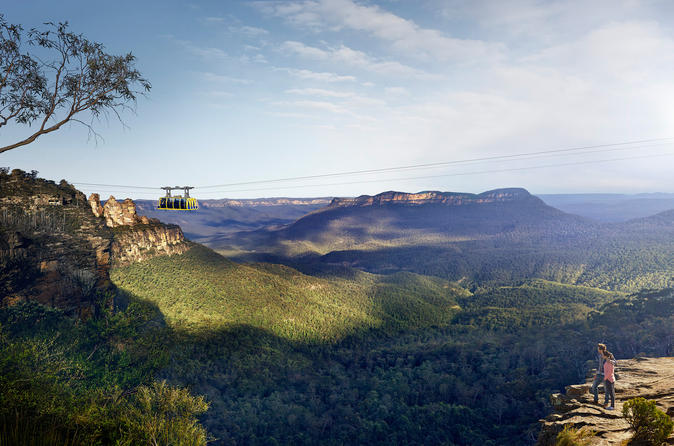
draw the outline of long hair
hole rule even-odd
[[[615,358],[613,354],[609,351],[608,350],[604,350],[603,353],[604,357],[605,357],[611,360],[615,360]]]

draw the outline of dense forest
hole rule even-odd
[[[674,355],[674,303],[670,213],[621,224],[619,231],[608,237],[566,235],[555,221],[562,213],[545,207],[539,217],[550,224],[542,231],[531,215],[509,229],[504,235],[444,243],[382,246],[384,239],[365,238],[350,249],[281,258],[275,263],[235,263],[203,245],[185,241],[183,254],[149,256],[141,262],[113,263],[109,274],[99,275],[89,240],[111,241],[131,228],[109,228],[95,218],[83,195],[65,182],[57,184],[15,171],[13,194],[0,195],[13,201],[0,216],[0,292],[5,304],[0,310],[0,444],[123,444],[262,444],[381,444],[510,445],[533,444],[539,431],[537,420],[549,412],[549,395],[569,384],[582,381],[592,365],[596,342],[605,342],[618,357]],[[503,222],[489,221],[476,229],[467,224],[471,213],[454,222],[456,229],[500,234]],[[57,197],[61,206],[44,205],[35,212],[24,197],[33,194],[32,183],[42,199]],[[54,296],[39,302],[35,282],[52,277]],[[424,217],[405,211],[415,224],[424,224]],[[57,256],[61,269],[43,272]],[[573,224],[584,225],[575,217],[563,217]],[[567,249],[573,237],[583,242]]]
[[[105,444],[114,439],[145,439],[146,430],[133,421],[139,419],[151,426],[162,426],[176,438],[211,439],[217,444],[513,444],[533,444],[538,433],[537,419],[549,412],[548,395],[585,377],[596,341],[606,342],[619,358],[641,355],[674,355],[674,292],[670,289],[628,295],[537,280],[469,292],[443,280],[409,274],[378,276],[351,270],[349,298],[339,301],[335,294],[345,283],[346,269],[340,277],[316,278],[279,265],[237,265],[198,245],[182,256],[162,257],[114,270],[112,276],[120,291],[117,309],[85,322],[73,320],[61,312],[31,303],[0,309],[1,375],[4,426],[19,412],[23,421],[17,428],[29,432],[39,428],[55,439],[67,439],[74,444]],[[264,277],[267,288],[261,291],[250,284]]]

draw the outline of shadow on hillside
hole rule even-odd
[[[576,265],[587,264],[590,253],[586,249],[568,250],[561,246],[542,246],[514,244],[502,244],[495,240],[453,242],[442,245],[426,245],[382,248],[369,250],[356,249],[336,251],[323,255],[312,253],[296,257],[287,257],[265,253],[250,253],[227,258],[240,263],[254,262],[277,263],[291,267],[305,274],[318,277],[336,277],[348,279],[354,279],[360,271],[385,275],[401,272],[412,272],[423,275],[438,277],[445,280],[456,281],[467,278],[471,281],[483,283],[520,281],[526,278],[535,277],[564,282],[573,282],[573,275],[579,274]]]

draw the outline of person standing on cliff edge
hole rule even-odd
[[[616,363],[615,358],[612,353],[607,350],[603,351],[604,361],[604,377],[605,399],[607,402],[604,407],[608,410],[614,410],[615,402],[615,381],[614,368]],[[611,402],[610,406],[608,405],[608,401],[609,395]]]
[[[605,379],[604,374],[604,361],[605,363],[604,353],[606,350],[606,345],[598,342],[597,347],[597,359],[598,363],[594,380],[592,385],[591,390],[594,396],[594,404],[598,404],[598,386],[603,383]],[[604,387],[605,395],[604,402],[604,406],[608,405],[608,400],[609,396]]]

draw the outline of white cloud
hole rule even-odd
[[[411,93],[405,88],[403,87],[386,87],[385,90],[386,94],[393,96],[410,96]]]
[[[251,84],[253,80],[224,75],[218,74],[211,72],[202,72],[198,74],[206,81],[212,82],[216,82],[233,83],[246,85],[247,84]]]
[[[347,29],[366,33],[391,44],[391,48],[411,57],[432,60],[471,62],[497,57],[503,50],[503,45],[478,40],[454,38],[438,30],[420,27],[414,22],[384,10],[376,5],[369,6],[360,4],[350,0],[307,0],[276,3],[256,3],[263,12],[284,18],[293,25],[321,30],[334,30]]]
[[[225,91],[215,90],[211,90],[213,91],[208,91],[204,93],[204,95],[213,98],[229,98],[233,96],[233,94],[229,92]]]
[[[656,22],[612,22],[591,31],[579,39],[550,47],[526,59],[526,62],[543,65],[567,72],[572,72],[581,77],[593,77],[602,81],[614,80],[630,83],[642,83],[656,79],[663,75],[671,79],[672,70],[674,66],[674,41],[666,35]]]
[[[227,59],[228,55],[223,50],[219,48],[195,45],[195,44],[189,41],[174,39],[177,44],[190,53],[201,58],[211,61],[216,60],[220,60]]]
[[[307,109],[314,109],[322,111],[325,111],[337,114],[347,114],[350,112],[343,107],[337,104],[331,102],[325,101],[321,101],[303,100],[301,101],[283,101],[273,102],[272,105],[282,106],[286,106],[297,107]]]
[[[276,68],[276,70],[284,71],[295,77],[306,80],[320,81],[325,82],[349,82],[357,80],[354,76],[348,75],[340,75],[329,72],[317,72],[305,69],[285,68]]]
[[[187,48],[194,54],[205,59],[213,60],[218,59],[223,59],[227,57],[227,54],[222,50],[218,48],[210,47],[203,47],[191,46]]]
[[[250,37],[257,37],[269,34],[267,30],[262,28],[244,25],[239,26],[229,26],[228,29],[232,33],[244,35]]]
[[[266,114],[273,116],[286,118],[291,119],[316,119],[316,116],[314,115],[309,114],[305,113],[283,112],[266,112]]]
[[[322,96],[329,97],[342,98],[353,97],[355,93],[349,92],[344,92],[340,91],[330,90],[315,88],[302,88],[300,89],[296,88],[287,90],[284,92],[291,94],[303,95],[314,96]]]
[[[327,61],[341,65],[345,64],[349,66],[366,70],[383,75],[393,75],[426,79],[437,78],[439,77],[394,61],[380,61],[369,56],[366,53],[341,45],[337,48],[324,50],[319,48],[308,46],[300,42],[294,41],[286,41],[282,46],[283,49],[303,57],[316,60]]]

